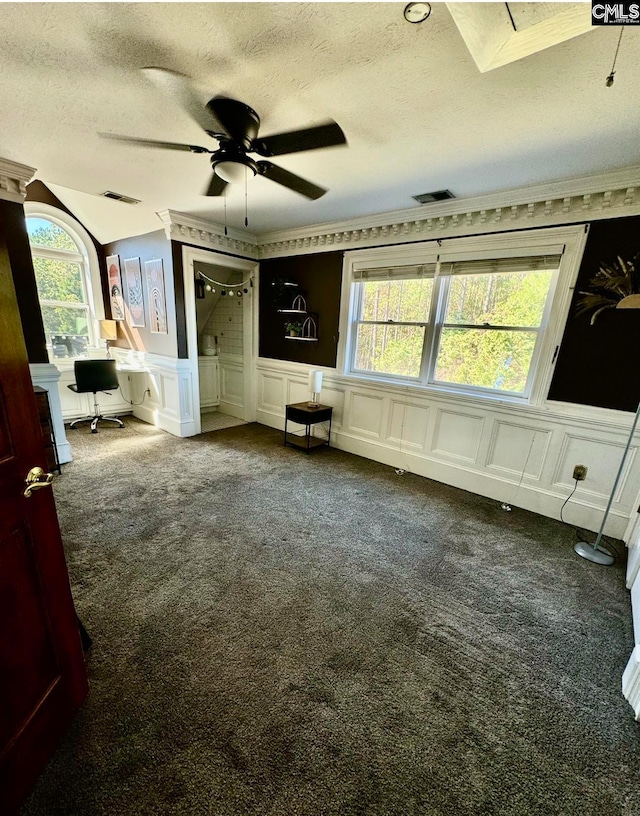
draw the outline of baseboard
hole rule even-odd
[[[483,473],[463,465],[446,462],[427,455],[399,449],[374,440],[366,440],[334,425],[331,436],[332,447],[446,484],[558,520],[566,496],[556,494],[542,487],[536,487],[525,482],[521,484],[492,473]],[[571,508],[566,507],[563,512],[564,520],[588,530],[597,531],[602,521],[602,509],[579,499],[574,499]],[[628,516],[611,511],[604,532],[619,539],[624,533],[628,524]],[[284,430],[284,417],[273,413],[258,409],[256,421],[280,430]]]
[[[236,405],[228,402],[220,401],[218,408],[219,413],[234,417],[240,419],[244,420],[244,406],[240,405]]]

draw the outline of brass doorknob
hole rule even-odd
[[[50,486],[53,479],[53,473],[47,473],[40,467],[37,466],[30,469],[25,480],[27,487],[24,491],[24,496],[28,499],[35,491],[45,487]]]

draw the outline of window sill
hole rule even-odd
[[[499,404],[527,406],[533,407],[534,404],[529,397],[509,393],[503,394],[482,392],[467,388],[442,386],[430,384],[426,385],[410,380],[404,380],[369,374],[347,372],[343,374],[346,381],[358,383],[364,385],[371,385],[379,387],[384,387],[405,393],[412,393],[419,395],[437,397],[458,398],[482,404]]]

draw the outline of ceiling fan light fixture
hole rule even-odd
[[[238,183],[244,180],[247,168],[251,170],[254,176],[256,172],[252,167],[234,160],[223,160],[215,165],[215,173],[223,180],[231,184]]]

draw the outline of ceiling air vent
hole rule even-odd
[[[140,203],[140,200],[135,199],[131,197],[124,195],[111,191],[105,191],[102,195],[102,197],[122,202],[128,204],[134,205]]]
[[[455,195],[448,190],[443,190],[412,196],[415,200],[422,204],[432,203],[455,198]]]

